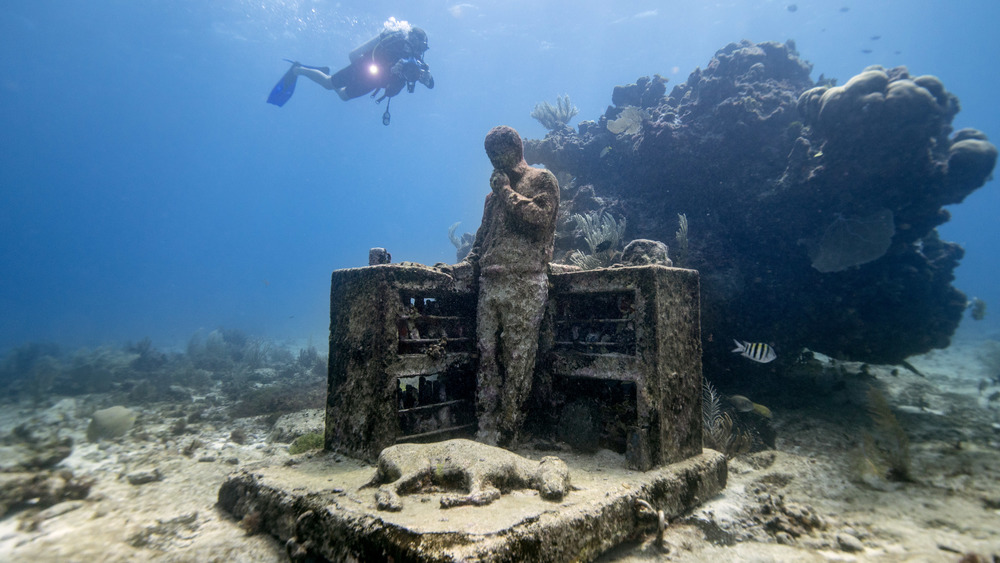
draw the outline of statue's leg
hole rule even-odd
[[[532,388],[538,344],[540,326],[544,312],[548,288],[548,280],[545,274],[529,276],[509,276],[506,298],[502,301],[501,316],[500,351],[501,373],[505,375],[501,391],[499,424],[500,442],[506,444],[516,441],[524,415],[523,410]]]
[[[480,281],[480,290],[477,315],[477,335],[479,358],[476,389],[478,426],[477,441],[491,445],[496,445],[498,440],[497,427],[497,419],[500,400],[499,389],[502,384],[498,359],[500,324],[495,302],[492,282],[483,277]]]

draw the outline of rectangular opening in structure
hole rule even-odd
[[[636,300],[634,291],[610,291],[608,292],[574,293],[564,293],[554,296],[555,316],[555,349],[561,351],[572,351],[591,354],[615,354],[636,355]]]
[[[636,383],[629,381],[569,377],[555,377],[553,390],[556,408],[552,410],[552,421],[557,439],[568,444],[578,451],[591,452],[601,449],[607,449],[623,454],[627,451],[630,434],[635,432],[637,420]]]
[[[401,437],[396,441],[405,442],[435,441],[473,434],[476,426],[475,411],[475,386],[476,374],[460,369],[452,369],[441,373],[398,377],[397,408]]]
[[[400,295],[402,311],[398,320],[398,354],[427,354],[431,355],[458,352],[471,352],[475,350],[475,303],[473,294],[442,293],[438,294],[401,290]]]

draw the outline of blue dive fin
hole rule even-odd
[[[294,61],[283,59],[293,64],[289,70],[275,86],[270,93],[267,102],[281,107],[291,98],[294,92],[297,76],[291,71],[297,66],[321,71],[325,73],[329,73],[329,67],[314,67],[300,64]]]
[[[267,102],[278,106],[283,106],[292,96],[294,92],[297,76],[290,69],[275,86],[270,93]]]

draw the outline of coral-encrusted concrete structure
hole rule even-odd
[[[475,294],[471,287],[438,270],[418,265],[388,264],[333,272],[331,290],[331,324],[326,432],[326,447],[373,463],[382,449],[401,441],[439,440],[466,435],[475,431]]]
[[[643,470],[695,456],[701,452],[701,362],[697,271],[653,265],[550,274],[551,289],[539,352],[541,368],[535,376],[531,433],[542,440],[563,439],[585,450],[610,449],[626,454],[630,467]],[[373,462],[382,449],[399,442],[436,441],[474,433],[476,378],[473,331],[476,305],[472,287],[439,270],[411,264],[374,266],[333,272],[331,299],[331,336],[326,436],[326,448]]]
[[[698,277],[695,271],[651,265],[552,274],[547,322],[542,338],[545,363],[534,392],[541,405],[556,405],[560,408],[537,408],[538,413],[549,413],[551,423],[540,428],[557,427],[557,437],[573,436],[572,444],[593,450],[601,447],[624,452],[631,468],[644,470],[682,460],[700,454],[702,445],[701,366],[701,344],[699,332]],[[575,405],[585,424],[571,412]]]
[[[434,441],[475,434],[476,426],[475,290],[467,273],[403,263],[334,271],[331,295],[331,338],[325,452],[295,465],[245,469],[230,476],[219,491],[219,505],[237,518],[252,517],[263,529],[285,541],[292,560],[499,561],[586,561],[656,526],[658,516],[641,507],[649,504],[666,520],[686,512],[725,487],[727,467],[723,454],[701,448],[701,346],[699,334],[698,275],[695,271],[653,265],[552,273],[526,430],[531,444],[557,448],[556,452],[524,447],[515,451],[528,469],[558,467],[566,481],[559,494],[545,494],[546,486],[522,489],[506,479],[513,454],[498,448],[459,440],[426,448],[407,446],[405,463],[379,460],[377,473],[371,465],[385,448],[397,443]],[[427,475],[421,486],[397,485],[393,467],[403,464],[412,475]],[[476,445],[473,465],[488,470],[477,473],[450,452]],[[492,481],[472,486],[454,476],[466,471]],[[487,508],[478,505],[478,492],[493,491]]]

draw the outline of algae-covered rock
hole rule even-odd
[[[136,486],[161,481],[163,478],[163,474],[157,467],[152,469],[135,471],[126,475],[126,478],[129,483]]]
[[[87,429],[87,439],[92,442],[102,439],[109,439],[122,436],[131,429],[136,419],[136,412],[123,406],[114,406],[109,408],[96,411]]]
[[[283,443],[290,443],[298,437],[311,433],[323,434],[324,428],[324,409],[307,409],[300,411],[283,415],[275,422],[269,435],[269,441]]]
[[[23,422],[12,429],[10,433],[0,439],[0,472],[49,468],[57,464],[72,453],[73,439],[68,436],[61,436],[57,425],[43,417]]]
[[[313,432],[300,436],[293,441],[288,450],[290,454],[294,455],[306,452],[310,450],[319,449],[323,447],[324,438],[322,433]]]
[[[674,265],[668,255],[668,249],[667,245],[659,241],[643,239],[637,239],[630,242],[625,248],[622,254],[621,260],[623,264],[633,266],[640,266],[654,264],[669,266]]]
[[[94,483],[93,479],[74,476],[72,472],[64,470],[56,472],[49,471],[0,473],[0,517],[4,516],[8,511],[29,506],[35,509],[45,508],[69,500],[85,499]]]

